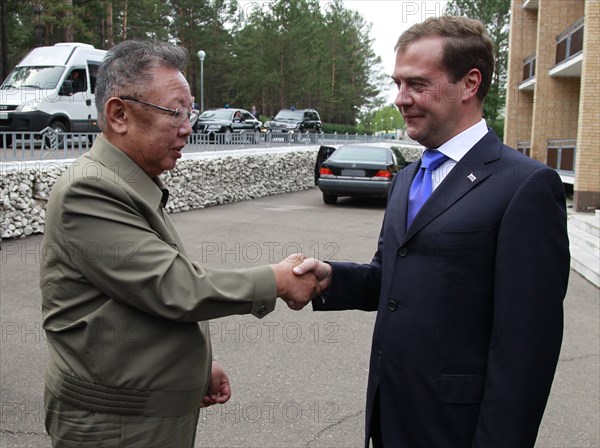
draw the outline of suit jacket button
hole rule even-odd
[[[405,247],[403,247],[398,250],[398,255],[401,257],[405,257],[408,253],[408,249]]]
[[[266,305],[263,305],[259,308],[258,313],[260,315],[265,315],[267,311],[267,309]]]
[[[388,304],[388,308],[390,311],[394,311],[397,310],[398,306],[395,300],[390,300]]]

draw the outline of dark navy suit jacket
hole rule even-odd
[[[366,447],[369,439],[375,394],[379,391],[382,434],[384,447],[423,448],[455,448],[533,447],[552,382],[561,346],[563,326],[563,301],[567,287],[570,262],[564,191],[560,178],[554,170],[502,144],[490,130],[454,167],[418,213],[410,228],[406,229],[407,200],[410,183],[419,167],[418,161],[397,174],[392,186],[375,256],[369,264],[332,262],[333,275],[325,303],[319,297],[312,302],[315,310],[356,309],[378,311],[373,337],[366,410]]]

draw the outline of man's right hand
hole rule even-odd
[[[322,291],[329,287],[332,275],[332,269],[330,265],[314,258],[304,258],[302,262],[293,268],[294,274],[300,276],[312,273],[318,279],[320,291]]]
[[[294,267],[300,266],[306,256],[300,254],[292,254],[277,264],[271,265],[276,279],[277,294],[291,309],[298,310],[303,308],[315,297],[320,294],[322,289],[318,280],[314,273],[308,271],[304,274],[296,273],[292,271]]]

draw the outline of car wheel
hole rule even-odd
[[[325,193],[323,193],[323,200],[325,204],[327,204],[331,205],[336,204],[337,200],[337,196]]]

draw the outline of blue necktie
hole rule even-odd
[[[449,159],[446,155],[436,150],[430,149],[426,149],[423,154],[420,170],[414,178],[410,188],[409,195],[407,221],[407,228],[409,227],[417,213],[432,193],[432,172]]]

